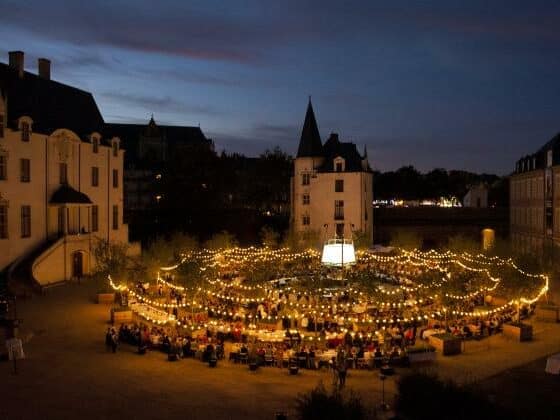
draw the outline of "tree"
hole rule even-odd
[[[352,392],[345,396],[340,391],[327,392],[322,382],[318,386],[309,392],[299,395],[296,402],[298,417],[303,420],[322,420],[349,419],[358,420],[366,418],[366,410],[360,398]]]
[[[205,243],[205,247],[209,249],[227,249],[237,247],[238,243],[236,239],[233,235],[228,232],[224,230],[214,235]]]
[[[471,254],[480,252],[480,245],[476,241],[461,234],[456,234],[458,235],[451,236],[448,241],[448,248],[452,251],[459,254],[466,252]]]
[[[264,226],[261,230],[259,235],[261,239],[262,245],[271,248],[277,248],[280,238],[280,234],[272,228],[268,226]]]
[[[420,236],[414,232],[407,230],[398,230],[392,237],[390,242],[391,246],[398,247],[407,250],[420,249],[422,244]]]
[[[188,234],[181,232],[177,232],[172,234],[169,241],[171,249],[173,253],[174,258],[179,261],[184,253],[198,249],[198,242],[196,238]]]
[[[95,266],[94,270],[97,275],[104,277],[110,274],[114,280],[121,280],[125,274],[127,266],[127,256],[128,244],[121,242],[110,242],[105,239],[100,239],[97,243],[94,248]]]
[[[368,232],[360,231],[356,231],[354,232],[353,233],[353,238],[354,246],[356,250],[361,249],[368,249],[372,244],[371,237]]]

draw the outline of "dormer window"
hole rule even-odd
[[[551,167],[553,163],[553,152],[552,150],[548,150],[547,153],[547,167]]]
[[[345,170],[345,161],[343,158],[339,157],[338,157],[334,159],[334,168],[335,172],[344,172]]]
[[[99,139],[97,136],[93,136],[92,139],[92,147],[93,153],[98,153],[99,149]]]
[[[27,122],[22,122],[21,125],[21,140],[24,142],[29,142],[30,136],[30,124]]]

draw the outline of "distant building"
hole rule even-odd
[[[513,243],[527,251],[543,250],[547,245],[560,244],[560,134],[558,134],[532,155],[525,156],[517,161],[515,171],[510,178],[510,231]]]
[[[470,208],[488,208],[488,188],[483,182],[477,185],[471,186],[466,194],[463,199],[463,207]]]
[[[360,232],[366,235],[370,243],[373,241],[373,174],[368,164],[367,153],[360,155],[353,143],[339,141],[338,134],[332,133],[324,144],[321,140],[311,102],[308,105],[297,154],[294,163],[294,171],[291,181],[291,228],[298,234],[317,234],[325,240],[336,237],[352,238],[354,233]]]
[[[166,165],[173,155],[180,153],[196,153],[202,151],[214,151],[214,145],[211,139],[206,138],[200,127],[190,126],[178,126],[158,125],[152,117],[147,124],[123,124],[109,123],[105,124],[104,133],[107,137],[117,137],[121,139],[123,146],[127,151],[124,163],[125,167],[124,178],[124,197],[127,214],[147,210],[153,207],[161,198],[158,188],[158,183],[165,174]]]
[[[122,242],[128,242],[128,227],[123,222],[123,165],[124,151],[121,147],[119,138],[101,136],[104,122],[92,94],[50,79],[50,61],[40,58],[38,75],[24,71],[24,52],[15,51],[9,53],[9,65],[0,64],[0,272],[11,264],[42,285],[65,280],[90,273],[94,263],[93,248],[99,239]]]

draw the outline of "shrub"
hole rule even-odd
[[[366,418],[366,411],[359,397],[352,393],[347,396],[343,396],[340,392],[336,391],[328,393],[321,382],[317,387],[305,394],[300,394],[297,400],[297,412],[300,419],[305,420],[329,420],[348,419],[357,420]]]

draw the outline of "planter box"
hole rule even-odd
[[[460,354],[462,350],[461,345],[462,344],[460,339],[446,334],[434,334],[429,337],[429,344],[436,348],[436,350],[440,351],[444,356]]]
[[[409,353],[407,354],[410,364],[430,363],[431,362],[435,361],[436,357],[436,353],[433,351],[426,351],[424,352],[417,352]]]
[[[115,293],[98,293],[97,296],[97,300],[98,304],[113,304],[115,301]]]
[[[560,309],[557,305],[537,305],[535,312],[536,319],[540,321],[549,322],[558,322],[560,319],[559,315]]]
[[[131,310],[121,311],[117,311],[111,310],[111,322],[114,324],[125,323],[132,322],[133,317],[133,313]]]
[[[513,339],[517,341],[528,341],[532,340],[533,329],[532,325],[526,324],[504,324],[502,329],[505,337]]]

